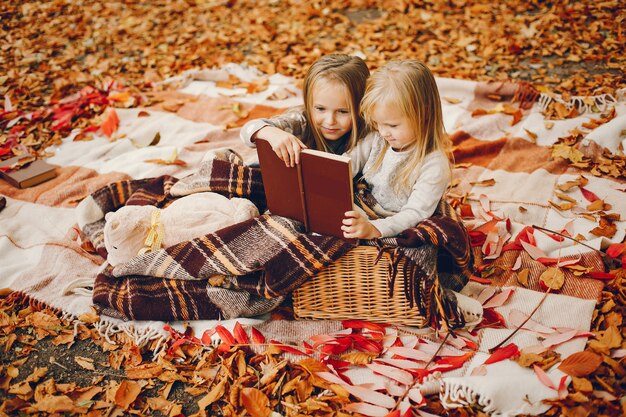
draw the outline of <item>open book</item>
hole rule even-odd
[[[266,140],[257,139],[256,144],[268,208],[271,213],[297,220],[304,224],[306,231],[343,238],[341,227],[345,212],[352,210],[353,192],[350,158],[310,149],[301,150],[300,163],[293,167],[288,167],[276,154]]]

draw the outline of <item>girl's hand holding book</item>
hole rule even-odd
[[[298,164],[300,159],[299,156],[301,150],[307,147],[295,136],[278,128],[271,126],[265,126],[256,133],[256,138],[267,140],[274,151],[280,159],[284,161],[287,167],[292,167],[296,164]]]
[[[366,218],[360,213],[356,211],[347,211],[341,229],[343,231],[345,239],[346,238],[371,239],[381,237],[380,231]]]

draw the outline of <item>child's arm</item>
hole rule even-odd
[[[279,158],[285,162],[286,166],[291,167],[299,163],[299,155],[301,150],[307,147],[295,136],[276,127],[267,125],[257,131],[253,137],[254,140],[261,139],[268,141],[272,148]]]
[[[371,239],[381,237],[381,232],[362,214],[356,211],[347,211],[341,229],[344,233],[344,238]]]
[[[245,124],[240,131],[240,139],[248,146],[255,147],[254,143],[257,138],[264,139],[268,141],[278,156],[289,166],[299,162],[299,154],[300,150],[306,148],[299,138],[303,134],[306,124],[306,120],[301,110],[292,110],[282,115],[273,117],[269,119],[254,119]]]
[[[433,215],[439,202],[443,196],[450,182],[451,175],[447,158],[443,153],[439,152],[426,157],[416,181],[413,186],[406,204],[402,207],[398,213],[387,217],[370,221],[372,225],[378,229],[383,237],[388,237],[395,236],[407,228],[415,227],[418,223]]]
[[[377,139],[378,132],[371,132],[363,138],[359,140],[354,148],[349,151],[342,154],[351,158],[351,168],[353,177],[355,177],[361,173],[372,151],[372,147]]]

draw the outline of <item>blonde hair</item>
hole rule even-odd
[[[434,76],[425,64],[415,59],[391,61],[374,72],[367,82],[366,90],[361,105],[361,111],[368,125],[373,129],[377,128],[373,118],[373,112],[377,106],[386,106],[395,109],[410,121],[415,137],[415,143],[411,147],[412,153],[407,162],[398,169],[393,187],[396,191],[403,188],[410,188],[415,181],[417,173],[415,167],[419,166],[427,155],[434,151],[443,151],[450,158],[450,141],[444,130],[441,102]],[[383,149],[367,173],[373,173],[380,169],[385,154],[390,145],[385,141]]]
[[[352,121],[352,127],[346,151],[352,149],[356,144],[358,140],[366,135],[366,124],[360,113],[360,102],[365,90],[366,81],[369,76],[369,69],[363,60],[359,57],[340,54],[330,54],[322,57],[310,66],[304,79],[303,89],[304,113],[306,120],[306,127],[303,133],[302,141],[309,147],[320,150],[330,151],[318,127],[312,123],[311,110],[313,106],[313,92],[320,81],[338,82],[344,86],[348,96],[346,98],[349,104]]]

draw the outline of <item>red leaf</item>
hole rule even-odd
[[[347,370],[350,367],[351,363],[347,361],[339,360],[338,359],[326,358],[323,362],[337,371],[343,370]]]
[[[232,345],[237,343],[236,339],[233,336],[224,326],[218,324],[218,325],[215,326],[215,330],[220,338],[224,343],[228,345]]]
[[[365,365],[369,368],[376,373],[382,375],[399,382],[405,385],[411,385],[414,379],[412,374],[406,371],[392,367],[375,363],[372,363]]]
[[[459,356],[451,356],[442,358],[436,361],[436,365],[442,366],[442,368],[437,367],[435,369],[443,371],[447,371],[460,368],[473,356],[475,352],[468,352],[463,355]]]
[[[236,339],[237,343],[246,345],[250,343],[250,341],[241,324],[237,321],[235,324],[233,331],[235,339]]]
[[[307,354],[291,346],[283,344],[277,341],[271,339],[270,343],[280,349],[281,351],[300,355],[308,356]]]
[[[388,409],[382,407],[360,402],[362,403],[352,403],[345,406],[344,409],[351,412],[355,412],[366,416],[373,417],[383,417],[387,415],[389,411]]]
[[[579,187],[581,192],[582,193],[584,198],[590,202],[593,202],[599,199],[599,197],[592,192],[588,190],[583,187]]]
[[[615,275],[610,273],[602,272],[596,271],[598,272],[589,272],[584,275],[587,277],[602,280],[611,280],[615,278]]]
[[[506,327],[506,322],[503,316],[499,313],[493,309],[485,309],[483,312],[483,319],[479,326],[482,327],[498,328],[502,328]]]
[[[610,244],[605,253],[609,256],[613,258],[617,258],[623,253],[626,251],[626,244],[622,243],[618,243],[620,244]]]
[[[482,246],[486,239],[486,234],[482,232],[478,231],[468,231],[468,233],[470,240],[471,246],[475,247],[476,246]]]
[[[377,391],[359,386],[343,385],[343,388],[347,391],[352,395],[357,398],[368,403],[382,406],[389,409],[395,407],[395,400],[391,396],[378,392]]]
[[[185,339],[181,338],[177,340],[169,347],[169,348],[167,352],[169,356],[179,356],[177,352],[176,353],[177,349],[185,343]]]
[[[7,148],[0,148],[0,156],[2,156],[6,155],[11,152],[11,149]]]
[[[109,137],[118,129],[119,125],[119,119],[116,112],[114,108],[110,107],[108,110],[106,117],[103,122],[100,126],[102,130],[103,134]]]
[[[519,348],[513,343],[511,343],[503,347],[496,349],[491,355],[483,364],[490,364],[494,363],[516,356],[520,354]]]
[[[209,329],[204,331],[202,336],[201,339],[202,344],[206,345],[210,345],[212,342],[211,336],[214,334],[215,334],[215,329]]]
[[[261,344],[265,343],[265,338],[262,333],[255,328],[251,326],[251,334],[253,343],[257,344]]]
[[[535,364],[533,367],[536,374],[541,383],[547,387],[557,391],[558,389],[554,384],[550,378],[542,368]]]
[[[342,320],[342,324],[344,328],[361,329],[366,329],[377,332],[385,333],[385,328],[389,325],[374,323],[362,320]]]
[[[362,351],[374,353],[379,353],[383,350],[381,344],[371,340],[361,335],[357,334],[352,334],[351,336],[354,341],[354,346],[357,350]]]
[[[386,415],[385,417],[399,417],[401,416],[400,411],[401,410],[394,410]]]

